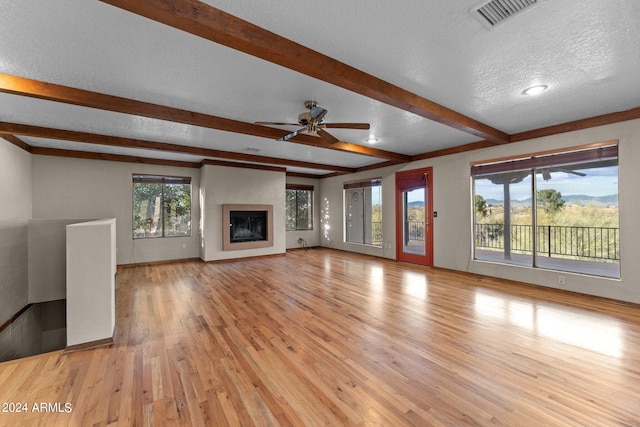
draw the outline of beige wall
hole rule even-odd
[[[631,121],[552,136],[438,159],[433,162],[436,185],[438,189],[447,184],[447,191],[435,191],[434,203],[439,213],[436,224],[435,239],[435,264],[443,267],[517,280],[589,294],[636,302],[640,302],[640,284],[636,279],[640,271],[636,258],[640,251],[640,224],[637,220],[640,204],[636,192],[637,184],[640,180],[640,152],[637,147],[640,140],[640,120]],[[527,153],[619,139],[619,203],[621,238],[620,244],[621,260],[621,280],[607,279],[568,273],[562,273],[566,278],[566,285],[558,286],[558,272],[547,270],[495,264],[471,260],[471,227],[470,222],[471,198],[462,194],[470,195],[469,162]]]
[[[79,222],[78,220],[50,219],[29,220],[28,229],[28,295],[29,303],[38,303],[66,299],[66,225]]]
[[[33,155],[33,217],[40,219],[90,219],[117,218],[117,264],[125,264],[194,258],[199,257],[199,235],[198,231],[199,199],[199,169],[191,168],[168,167],[152,165]],[[132,235],[132,174],[153,174],[192,177],[192,235],[188,237],[179,237],[133,240]]]
[[[200,170],[38,156],[33,156],[33,218],[92,218],[115,217],[118,221],[118,264],[197,257],[212,260],[281,253],[288,247],[297,247],[298,234],[285,231],[284,217],[285,173],[207,165]],[[621,236],[621,280],[616,280],[565,273],[566,283],[562,289],[640,303],[640,287],[634,280],[640,273],[640,266],[634,259],[640,251],[640,225],[635,219],[640,211],[640,202],[635,193],[636,183],[640,181],[640,146],[640,119],[516,143],[353,174],[320,180],[315,192],[316,218],[313,232],[304,232],[309,246],[315,240],[323,246],[395,259],[395,229],[394,176],[396,171],[433,166],[434,210],[438,211],[438,218],[434,218],[434,266],[507,278],[557,288],[557,272],[533,268],[479,262],[472,259],[471,242],[471,201],[469,162],[611,140],[620,140],[619,188]],[[193,180],[193,237],[131,241],[131,177],[132,173],[150,173],[191,176]],[[343,182],[375,177],[383,178],[383,248],[345,243],[343,237]],[[221,212],[224,203],[274,204],[274,248],[222,252],[221,235]],[[29,177],[18,182],[19,191],[5,183],[2,193],[21,200],[12,220],[20,222],[19,215],[29,215],[30,203],[17,194],[29,194]],[[2,144],[2,149],[30,171],[29,155],[8,144]],[[203,205],[201,239],[197,232],[201,198],[206,201]],[[15,167],[15,161],[9,161],[13,175],[25,176],[23,168]],[[289,182],[307,183],[303,180],[290,178]],[[203,186],[199,185],[201,173]]]
[[[201,169],[201,184],[200,197],[202,202],[201,227],[201,246],[200,255],[201,259],[208,261],[277,254],[286,252],[286,248],[284,210],[285,206],[285,173],[283,172],[210,165],[204,165]],[[274,245],[271,247],[252,249],[224,251],[222,247],[222,204],[268,204],[273,205],[273,217]]]
[[[0,323],[4,322],[28,303],[27,224],[32,215],[32,163],[31,154],[0,138],[0,194],[2,198],[0,213]]]
[[[640,120],[626,122],[556,135],[532,140],[415,162],[400,166],[341,176],[323,180],[321,186],[323,216],[330,230],[321,236],[321,245],[362,253],[395,258],[395,233],[394,174],[396,170],[408,170],[431,166],[433,170],[434,203],[433,210],[438,211],[438,217],[433,220],[434,240],[434,265],[439,267],[482,274],[594,295],[640,303],[640,264],[636,259],[640,251],[640,223],[637,219],[640,208],[637,186],[640,181]],[[535,268],[490,263],[473,260],[472,254],[470,162],[600,142],[619,139],[619,199],[621,238],[621,280],[609,279],[563,272],[567,283],[563,286],[558,285],[558,272]],[[343,219],[342,182],[377,176],[383,177],[383,228],[384,249],[343,243]]]

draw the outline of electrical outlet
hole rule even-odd
[[[182,243],[182,249],[186,249],[187,248],[187,244],[186,243]]]
[[[558,277],[558,285],[565,285],[566,281],[565,283],[565,276],[561,275],[559,276]]]

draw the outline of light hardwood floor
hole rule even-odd
[[[430,269],[326,249],[290,251],[286,256],[217,263],[192,262],[120,268],[117,278],[117,332],[116,346],[70,354],[57,352],[0,364],[0,402],[60,403],[61,413],[0,413],[0,426],[202,425],[207,426],[393,426],[416,425],[591,426],[640,425],[640,310],[637,306],[443,270]],[[65,412],[64,403],[71,403],[71,412]]]

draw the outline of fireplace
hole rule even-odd
[[[230,250],[249,249],[273,246],[273,209],[272,205],[258,205],[241,204],[237,205],[223,205],[223,250],[227,251]]]
[[[267,240],[267,211],[237,211],[233,210],[229,212],[230,232],[230,242],[233,243],[241,242],[262,241]]]

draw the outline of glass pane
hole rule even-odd
[[[296,216],[296,229],[301,230],[309,230],[313,229],[312,210],[312,192],[305,190],[296,190],[297,197]]]
[[[532,213],[532,188],[531,171],[519,171],[480,176],[474,178],[475,244],[475,259],[533,266]]]
[[[362,188],[351,188],[345,190],[345,241],[355,243],[360,243],[378,246],[382,246],[382,217],[381,194],[382,190],[381,186],[374,186]]]
[[[162,188],[162,184],[151,184],[135,183],[133,189],[133,238],[162,237],[162,215],[161,210]]]
[[[286,190],[286,204],[285,208],[286,224],[286,230],[289,231],[296,230],[296,190]]]
[[[347,242],[360,243],[364,243],[364,188],[346,189],[345,192],[345,238]]]
[[[376,246],[382,246],[382,216],[381,195],[382,187],[378,185],[378,186],[369,187],[364,189],[365,191],[365,241],[364,243]]]
[[[189,184],[164,184],[165,210],[165,236],[169,237],[174,236],[191,236],[191,189]]]
[[[383,186],[379,185],[372,188],[372,244],[378,246],[382,246],[383,242],[382,215],[382,187]]]
[[[618,195],[618,172],[617,159],[536,170],[537,222],[536,232],[537,242],[536,264],[540,267],[620,278]]]
[[[404,239],[403,252],[413,254],[425,255],[425,188],[419,188],[412,190],[403,192],[404,218],[404,225],[403,229]]]

